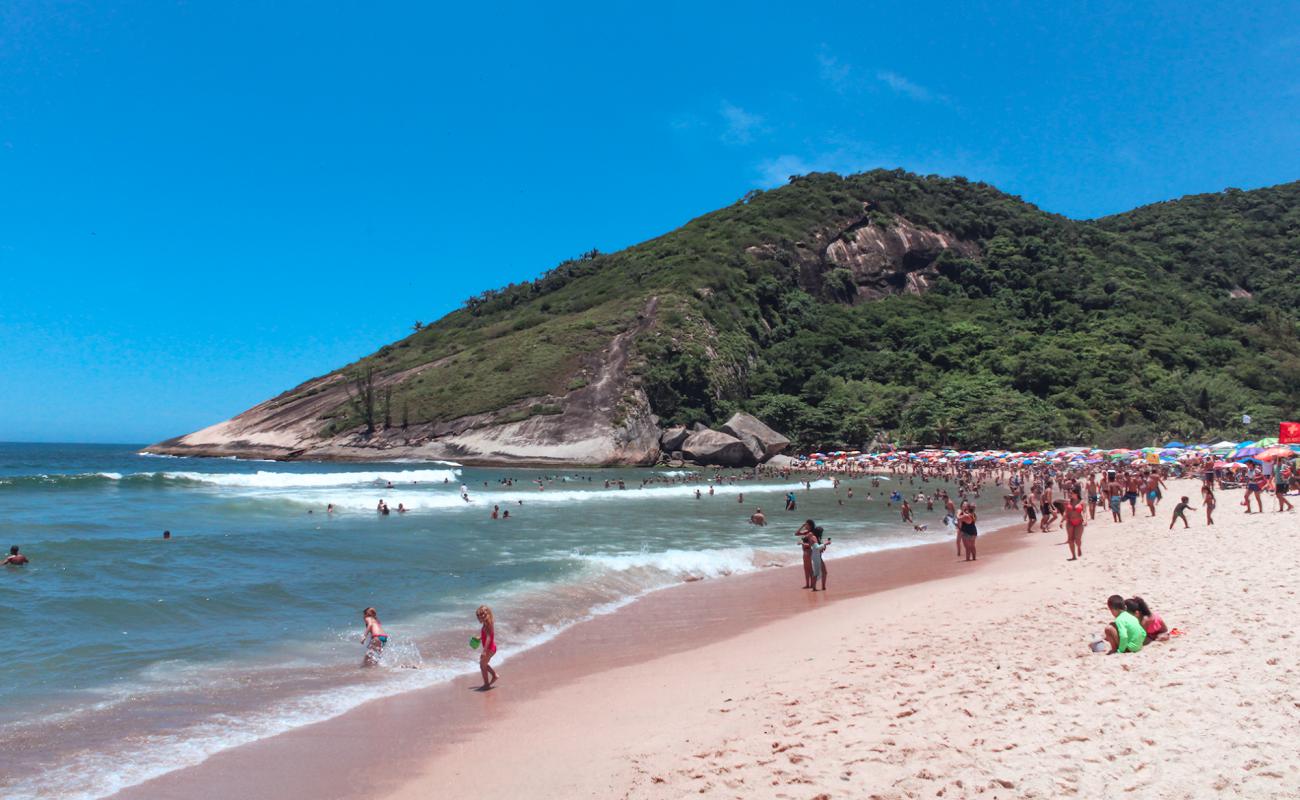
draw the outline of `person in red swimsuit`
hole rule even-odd
[[[1065,519],[1070,556],[1069,561],[1077,560],[1082,554],[1082,535],[1087,522],[1084,513],[1085,508],[1078,489],[1070,490],[1069,500],[1065,508]]]
[[[477,609],[476,616],[482,625],[479,637],[482,649],[479,662],[483,683],[479,690],[487,691],[498,680],[498,675],[489,663],[491,658],[496,653],[494,619],[491,609],[484,604]]]

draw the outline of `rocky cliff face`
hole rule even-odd
[[[325,435],[337,410],[349,402],[348,382],[340,372],[310,382],[221,423],[147,448],[148,452],[161,454],[283,459],[384,460],[403,458],[458,461],[473,464],[518,464],[651,465],[658,461],[660,430],[646,397],[627,369],[631,339],[655,322],[656,302],[651,300],[637,327],[618,335],[584,367],[594,380],[562,396],[534,397],[487,414],[464,417],[448,422],[381,428],[371,434],[359,427],[333,435]],[[410,378],[415,370],[376,378],[376,389]]]
[[[808,240],[794,242],[792,246],[766,245],[749,249],[757,257],[775,260],[797,269],[801,287],[813,294],[851,302],[869,300],[893,294],[924,292],[938,275],[936,262],[945,251],[964,257],[978,257],[978,247],[946,233],[917,226],[899,215],[887,222],[864,206],[862,217],[843,227],[823,230]]]

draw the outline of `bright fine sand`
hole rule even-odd
[[[1300,522],[1296,514],[1244,515],[1237,492],[1220,492],[1216,526],[1205,528],[1203,511],[1189,512],[1192,530],[1167,530],[1172,505],[1185,493],[1199,509],[1198,484],[1173,480],[1154,520],[1140,515],[1117,526],[1101,513],[1085,531],[1083,560],[1069,564],[1062,532],[1036,533],[924,582],[836,601],[835,562],[830,560],[831,591],[817,606],[699,646],[575,676],[511,701],[511,663],[482,711],[488,721],[400,770],[406,775],[380,793],[392,800],[432,798],[674,798],[686,796],[824,798],[995,798],[1076,796],[1086,798],[1300,797],[1300,646],[1295,544]],[[1104,600],[1112,593],[1142,595],[1180,636],[1148,646],[1140,654],[1102,656],[1087,650],[1110,619]],[[788,591],[794,603],[807,594],[787,580],[761,583],[765,591]],[[952,560],[953,550],[923,548],[929,558]]]

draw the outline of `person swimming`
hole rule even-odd
[[[0,566],[22,566],[30,563],[28,557],[21,554],[19,546],[15,545],[10,548],[9,555],[2,561],[0,561]]]

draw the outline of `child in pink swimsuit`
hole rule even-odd
[[[490,665],[490,659],[496,653],[494,619],[491,609],[484,604],[477,609],[476,616],[482,625],[479,637],[481,643],[482,651],[479,662],[483,683],[481,690],[488,690],[498,680],[498,674]]]

